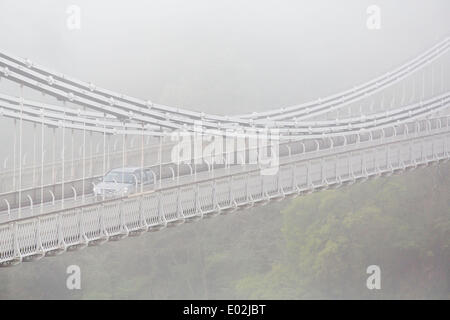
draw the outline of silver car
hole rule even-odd
[[[123,168],[118,168],[110,170],[99,183],[94,186],[93,190],[95,197],[107,197],[105,198],[123,196],[134,193],[140,190],[142,184],[149,185],[154,183],[154,177],[150,170],[137,167],[127,167]]]

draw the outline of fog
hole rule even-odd
[[[338,1],[181,1],[87,1],[32,1],[2,0],[0,4],[0,34],[2,41],[2,50],[30,59],[53,70],[59,71],[112,90],[164,104],[220,114],[238,114],[292,105],[344,90],[383,73],[414,57],[448,35],[450,3],[444,0],[438,1],[405,0],[401,1],[376,1],[381,10],[381,30],[369,30],[366,26],[367,8],[373,1],[358,0]],[[81,8],[81,30],[69,30],[66,25],[68,15],[65,10],[73,3]]]
[[[27,58],[48,68],[114,91],[166,105],[224,115],[241,114],[294,105],[345,90],[382,74],[408,61],[450,35],[450,2],[446,0],[345,0],[296,0],[246,0],[242,1],[208,0],[161,0],[139,1],[101,0],[34,0],[0,0],[0,51]],[[0,269],[1,298],[230,298],[360,298],[358,291],[351,288],[338,294],[324,294],[313,282],[305,285],[312,292],[310,296],[300,292],[270,288],[271,271],[284,269],[289,263],[285,259],[292,248],[287,245],[292,212],[295,205],[304,210],[303,203],[287,200],[282,203],[238,213],[232,217],[222,217],[98,247],[8,269]],[[401,198],[392,209],[417,199],[417,211],[410,214],[426,219],[422,210],[427,197],[414,188],[416,198],[402,198],[404,185],[411,187],[421,178],[448,191],[449,168],[445,167],[421,172],[407,178],[398,177],[371,184],[365,191],[372,194],[382,189]],[[65,287],[65,268],[71,264],[80,264],[87,280],[83,280],[84,291],[67,291]],[[364,298],[428,298],[427,293],[396,289],[373,297],[369,295]],[[0,158],[7,156],[11,149],[12,121],[7,119],[2,130]],[[367,7],[374,4],[381,8],[381,30],[367,29]],[[70,30],[67,26],[67,7],[74,4],[81,9],[81,30]],[[448,193],[442,192],[437,195],[436,215],[448,220]],[[19,95],[18,86],[1,79],[0,93]],[[312,198],[306,197],[310,211],[328,212],[313,201],[323,201],[320,193]],[[24,89],[28,98],[56,103],[54,99]],[[448,298],[448,289],[439,287],[428,296]],[[441,270],[442,262],[435,278],[448,281],[448,274]],[[336,194],[343,196],[360,189],[358,185]],[[386,260],[393,266],[407,265],[406,258],[400,262]],[[376,245],[376,240],[369,238],[367,243]],[[358,193],[357,202],[365,197]],[[263,288],[253,283],[261,281]],[[29,135],[32,128],[24,128]],[[448,252],[439,257],[448,257]]]

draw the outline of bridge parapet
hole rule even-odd
[[[279,200],[355,183],[382,176],[386,176],[449,160],[450,140],[450,126],[449,117],[419,122],[412,125],[421,129],[416,131],[393,129],[391,135],[387,136],[384,129],[380,135],[370,134],[371,139],[362,141],[360,137],[352,143],[337,146],[308,155],[302,153],[292,156],[279,164],[280,168],[276,174],[271,176],[260,175],[257,167],[246,167],[243,171],[224,174],[215,171],[214,176],[196,181],[184,181],[180,184],[122,198],[109,200],[68,209],[54,211],[43,215],[28,217],[0,224],[0,265],[5,266],[15,265],[23,261],[32,261],[40,259],[44,256],[60,254],[68,250],[75,250],[83,248],[87,245],[99,245],[109,240],[119,240],[128,236],[140,235],[146,231],[154,231],[170,226],[230,212],[256,205],[261,205],[273,200]]]

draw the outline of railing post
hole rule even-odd
[[[119,203],[119,215],[120,219],[121,227],[124,233],[124,235],[128,236],[129,234],[129,230],[126,224],[124,216],[124,207],[123,209],[124,204],[124,200],[121,200]]]
[[[55,197],[54,193],[50,190],[48,190],[52,197],[52,205],[55,205]]]
[[[424,144],[424,140],[423,138],[419,141],[421,141],[421,154],[420,152],[421,156],[421,162],[425,161],[424,160],[423,157],[424,159],[423,154]]]
[[[277,193],[280,193],[282,191],[281,180],[281,174],[280,170],[281,170],[279,167],[277,174],[276,172],[277,178]]]
[[[339,158],[336,154],[335,159],[334,167],[335,175],[335,179],[337,182],[338,178],[338,168],[337,170],[338,166]]]
[[[11,214],[10,205],[7,199],[3,199],[3,200],[6,204],[7,206],[9,220],[11,218]]]
[[[436,160],[437,158],[437,156],[435,155],[434,138],[431,141],[431,152],[432,160]]]
[[[195,187],[194,198],[195,196],[194,201],[196,213],[199,212],[201,213],[201,216],[203,216],[203,214],[200,208],[199,203],[199,187],[198,183],[196,183]]]
[[[178,186],[177,191],[177,217],[180,218],[184,218],[183,209],[182,211],[181,196],[181,190]]]
[[[141,224],[145,227],[145,230],[148,230],[148,225],[144,216],[143,211],[143,205],[144,197],[142,194],[139,198],[139,220]]]
[[[324,184],[325,184],[325,180],[327,179],[324,179],[324,160],[322,157],[320,162],[321,164],[321,183]]]
[[[362,150],[361,153],[362,154],[361,161],[361,174],[365,176],[366,176],[367,172],[366,163],[365,150]]]
[[[65,251],[66,247],[64,239],[64,234],[63,236],[62,228],[61,215],[59,214],[57,214],[57,228],[58,240],[58,244],[59,248]]]
[[[30,204],[30,209],[32,216],[33,214],[33,201],[30,195],[27,195],[28,200],[29,198]]]
[[[76,202],[77,198],[77,194],[76,190],[72,185],[71,188],[73,192],[74,196],[74,199]]]
[[[162,202],[162,193],[160,190],[158,193],[158,215],[164,224],[164,226],[167,226],[167,221],[165,217]]]
[[[309,159],[307,167],[307,172],[306,179],[307,177],[306,183],[306,187],[309,188],[310,188],[312,184],[311,177],[311,162]]]
[[[41,237],[41,220],[42,219],[38,218],[37,223],[37,246],[38,250],[37,251],[41,254],[41,258],[44,254],[44,250]]]
[[[348,175],[348,176],[350,180],[351,172],[351,167],[350,169],[351,163],[351,152],[350,152],[347,157],[347,167],[348,173],[347,171]]]
[[[390,149],[389,145],[386,145],[386,159],[385,157],[386,163],[386,167],[389,167],[390,166],[389,157],[389,149]]]
[[[412,141],[409,141],[409,162],[411,166],[413,164],[412,153],[413,145]]]
[[[248,187],[249,183],[248,184],[249,180],[249,174],[246,174],[245,189],[246,187],[246,201],[250,201],[249,192],[249,185]]]
[[[214,179],[212,183],[212,200],[213,210],[218,210],[219,206],[218,206],[216,190],[216,180]]]
[[[233,190],[233,179],[234,178],[230,177],[230,205],[235,202],[235,198]]]
[[[99,215],[101,230],[102,233],[105,238],[109,238],[109,234],[107,230],[107,228],[105,224],[104,212],[105,212],[104,208],[104,204],[101,204],[98,210],[99,210]],[[120,212],[119,213],[119,219],[120,217]],[[120,208],[118,209],[120,210]]]
[[[85,228],[83,222],[83,210],[82,208],[80,209],[76,209],[76,211],[75,211],[79,218],[78,220],[79,234],[79,243],[84,245],[87,246],[89,241],[88,240],[85,232]]]
[[[20,263],[22,260],[22,256],[20,252],[20,247],[18,241],[18,227],[17,223],[12,223],[11,225],[13,230],[14,254],[14,259],[18,259]]]
[[[261,197],[264,198],[266,194],[265,188],[265,184],[264,182],[265,180],[263,175],[260,175],[261,179]]]
[[[296,186],[296,181],[295,168],[295,164],[292,165],[292,169],[291,176],[292,174],[291,184],[291,188],[294,192],[294,190]]]

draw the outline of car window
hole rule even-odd
[[[112,171],[105,175],[105,176],[103,180],[105,182],[111,182],[122,183],[133,184],[135,183],[135,179],[134,175],[128,172]]]
[[[149,172],[143,171],[143,179],[144,183],[145,183],[149,182],[149,178],[148,173]]]
[[[150,170],[147,170],[145,171],[147,182],[152,183],[153,183],[153,177],[154,179],[153,175]]]
[[[135,175],[138,180],[139,183],[141,180],[141,170],[135,170],[133,174]]]

